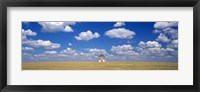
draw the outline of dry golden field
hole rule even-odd
[[[177,63],[169,62],[105,62],[101,63],[95,62],[24,62],[26,63],[22,63],[22,70],[178,70],[178,65]]]

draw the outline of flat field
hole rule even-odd
[[[178,64],[173,62],[105,62],[101,63],[97,62],[24,62],[26,63],[22,63],[22,70],[178,70]]]

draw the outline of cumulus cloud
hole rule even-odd
[[[174,40],[168,45],[167,46],[167,47],[172,48],[178,48],[178,40],[176,40],[178,39]]]
[[[165,42],[169,42],[170,41],[166,39],[166,37],[163,36],[166,34],[167,34],[169,38],[167,39],[174,40],[172,39],[177,39],[178,37],[178,29],[175,27],[178,27],[178,22],[156,22],[154,25],[155,30],[153,32],[155,33],[162,33],[162,35],[160,34],[160,38],[161,37],[161,35],[163,39],[159,38],[161,39],[157,39],[161,41],[162,40],[163,42],[164,38],[165,38]]]
[[[179,30],[175,29],[172,28],[168,27],[164,29],[163,30],[164,33],[170,33],[168,34],[172,33],[175,33]]]
[[[142,41],[140,41],[138,45],[143,48],[147,47],[146,46],[146,43]]]
[[[73,29],[69,26],[65,26],[64,31],[65,32],[73,32]]]
[[[173,48],[167,48],[164,50],[172,52],[175,51]]]
[[[39,60],[55,60],[68,61],[72,60],[73,61],[96,61],[98,60],[98,56],[101,54],[103,54],[107,57],[112,57],[112,55],[107,53],[105,49],[90,48],[82,51],[78,51],[74,49],[70,48],[67,48],[59,52],[53,51],[45,51],[42,53],[34,55],[34,57],[37,57],[34,59]]]
[[[115,28],[117,29],[112,29],[105,32],[105,36],[106,35],[111,38],[115,38],[126,39],[132,39],[136,33],[133,31],[123,28]]]
[[[23,61],[21,62],[26,62],[24,61],[28,62],[33,60],[34,59],[35,59],[31,53],[22,53],[22,59]]]
[[[159,35],[155,41],[147,41],[143,42],[143,41],[139,42],[138,46],[133,45],[135,46],[134,47],[129,44],[119,45],[112,46],[108,53],[106,50],[107,49],[91,48],[80,50],[69,48],[59,51],[55,51],[49,50],[39,54],[33,55],[31,55],[24,53],[23,54],[24,57],[28,55],[32,57],[30,58],[36,57],[35,59],[43,58],[45,60],[49,59],[50,60],[58,60],[65,61],[63,60],[71,61],[69,60],[80,61],[96,61],[98,57],[101,54],[105,54],[106,58],[112,61],[115,60],[120,60],[124,61],[129,60],[139,60],[140,58],[140,61],[144,60],[143,58],[155,58],[174,58],[172,57],[179,55],[177,54],[178,42],[178,29],[176,29],[178,23],[173,23],[169,22],[163,23],[156,22],[154,26],[155,30],[154,29],[154,33],[159,33]],[[24,47],[21,49],[26,50],[35,50],[31,47],[44,47],[46,49],[51,49],[60,48],[60,44],[59,43],[55,43],[48,40],[43,40],[39,39],[39,40],[26,39],[26,36],[35,36],[38,34],[37,33],[30,30],[30,29],[26,30],[22,29],[22,36],[25,40],[22,41],[22,43],[30,47]],[[70,26],[76,24],[74,23],[70,23],[66,24],[65,22],[41,22],[38,24],[42,25],[42,31],[47,32],[60,32],[58,31],[67,32],[73,32],[73,30]],[[137,34],[133,31],[128,29],[122,28],[115,28],[105,32],[105,35],[111,38],[127,39],[125,43],[131,43],[132,45],[132,39]],[[73,37],[77,40],[79,40],[88,41],[92,39],[99,38],[100,34],[96,32],[93,33],[93,32],[89,30],[84,32],[83,32]],[[126,24],[123,22],[118,22],[113,26],[116,27],[120,27]],[[69,47],[72,47],[72,43],[67,43]],[[162,48],[162,44],[159,43],[162,42],[166,42]]]
[[[42,27],[42,31],[45,32],[73,32],[73,29],[68,25],[75,25],[75,22],[38,22],[38,25],[39,23]]]
[[[165,56],[171,53],[177,52],[172,48],[147,48],[149,49],[145,52],[157,54],[159,56]]]
[[[93,61],[97,60],[99,59],[97,59],[100,54],[101,54],[105,55],[106,59],[112,59],[110,58],[114,56],[113,55],[108,53],[105,49],[89,48],[91,49],[87,49],[86,51],[80,52],[79,53],[80,58],[84,58],[83,59],[86,57],[90,60],[95,60]]]
[[[42,53],[38,54],[34,55],[34,56],[36,60],[39,59],[39,60],[44,59],[48,59],[46,60],[51,59],[53,59],[57,58],[57,51],[45,51]]]
[[[34,32],[31,30],[30,29],[26,30],[22,29],[22,35],[32,36],[36,36],[37,34],[38,33]]]
[[[133,52],[133,47],[130,45],[120,45],[122,46],[119,45],[117,46],[112,46],[111,51],[118,54],[123,55],[138,55],[138,52],[137,54],[134,50]]]
[[[123,22],[116,22],[114,25],[114,27],[120,27],[125,25],[125,23]]]
[[[157,22],[154,24],[154,28],[157,29],[163,29],[169,27],[174,27],[178,26],[178,22]]]
[[[48,54],[57,54],[57,51],[46,51],[43,53]]]
[[[124,51],[133,50],[133,47],[130,45],[121,45],[123,46],[119,45],[117,46],[112,46],[111,52],[112,51],[119,51],[117,50]]]
[[[151,48],[158,48],[162,47],[162,45],[155,41],[147,41],[145,45],[146,47]]]
[[[157,41],[166,42],[170,42],[171,41],[168,37],[161,33],[160,34],[156,40]]]
[[[107,54],[107,52],[103,49],[91,48],[93,49],[89,49],[89,52],[93,54],[94,55]]]
[[[34,57],[36,57],[35,60],[47,60],[45,61],[53,60],[60,61],[61,60],[62,61],[67,60],[68,61],[72,59],[78,59],[76,50],[74,50],[71,48],[67,48],[59,52],[55,51],[44,51],[44,52],[39,54],[35,54]]]
[[[43,53],[34,55],[34,59],[39,60],[47,60],[66,61],[97,61],[100,54],[104,54],[107,61],[124,61],[137,60],[141,61],[146,60],[148,61],[149,58],[156,58],[154,59],[162,58],[166,58],[166,60],[168,60],[167,58],[171,58],[175,57],[172,55],[177,55],[177,51],[176,50],[172,48],[168,48],[156,47],[157,46],[151,47],[147,47],[147,46],[144,48],[139,47],[135,48],[130,45],[120,45],[116,46],[112,46],[111,50],[112,54],[108,53],[105,49],[94,48],[90,48],[79,51],[71,48],[67,48],[59,52],[53,51],[44,51]],[[144,41],[145,45],[147,42],[145,43]]]
[[[153,33],[160,33],[162,31],[160,30],[157,29],[153,30]]]
[[[52,42],[48,40],[44,41],[46,40],[42,40],[38,39],[40,40],[26,40],[21,43],[24,44],[34,47],[44,47],[46,49],[51,49],[60,48],[60,44],[56,43],[52,43]]]
[[[22,47],[22,50],[35,50],[33,48],[29,47]]]
[[[160,33],[156,40],[156,41],[161,42],[165,42],[166,44],[166,48],[156,48],[157,50],[157,52],[155,51],[153,52],[159,53],[160,56],[163,55],[167,57],[168,55],[168,58],[175,57],[179,56],[178,55],[178,30],[177,26],[178,28],[178,22],[156,22],[154,25],[155,30],[152,32],[156,33]],[[142,52],[144,52],[152,54],[151,53],[151,52],[149,48],[144,50],[147,50]]]
[[[178,32],[178,30],[170,27],[166,27],[168,28],[160,29],[156,29],[152,32],[157,33],[170,34],[177,34]]]
[[[37,34],[38,33],[34,32],[31,30],[30,29],[26,30],[22,29],[22,40],[24,40],[28,37],[25,36],[36,36]]]
[[[73,50],[72,48],[68,48],[64,50],[63,50],[59,53],[61,53],[61,55],[73,56],[77,55],[76,50]]]
[[[173,39],[177,39],[178,37],[178,30],[176,29],[170,28],[166,28],[162,30],[164,34],[169,34],[170,38]]]
[[[22,35],[22,40],[26,40],[27,36],[26,38],[26,35]]]
[[[143,52],[144,54],[158,56],[164,56],[166,53],[167,55],[167,53],[164,48],[146,48]]]
[[[139,51],[141,51],[141,54],[153,54],[157,53],[160,54],[160,52],[164,49],[160,48],[162,47],[162,45],[155,41],[147,41],[146,43],[142,41],[138,44],[140,48],[143,48]]]
[[[100,37],[99,33],[95,32],[94,34],[89,30],[85,32],[81,32],[78,36],[73,37],[77,40],[81,40],[88,41],[92,39]]]
[[[149,56],[149,58],[151,57],[158,58],[163,57],[161,58],[166,58],[168,57],[165,57],[170,55],[171,57],[173,56],[177,56],[176,50],[168,46],[167,48],[163,48],[162,45],[155,41],[147,41],[146,43],[142,41],[137,45],[140,47],[137,47],[138,54],[139,52],[141,56],[142,55],[148,58]]]

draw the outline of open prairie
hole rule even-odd
[[[178,70],[178,64],[173,62],[105,62],[101,63],[97,62],[25,62],[23,63],[22,64],[22,70]]]

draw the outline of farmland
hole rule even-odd
[[[25,62],[23,63],[22,64],[22,70],[178,70],[178,64],[173,62],[105,62],[101,63],[95,62]]]

